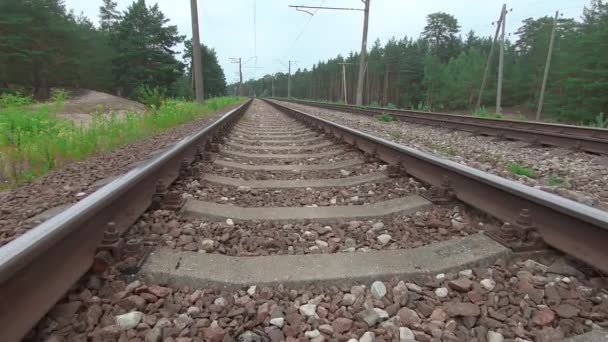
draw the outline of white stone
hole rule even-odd
[[[349,176],[351,173],[352,172],[342,169],[341,168],[340,172],[342,176]]]
[[[77,194],[76,193],[76,197],[82,197],[86,195],[86,193],[85,192],[81,192]]]
[[[408,290],[418,293],[420,293],[422,292],[422,288],[416,284],[412,283],[406,283],[406,286]]]
[[[436,275],[436,279],[441,281],[441,280],[445,279],[445,275],[444,273],[440,273]]]
[[[337,203],[337,199],[334,197],[330,199],[330,203],[332,204],[336,204]]]
[[[448,289],[443,287],[439,288],[438,287],[435,291],[436,296],[440,298],[444,298],[447,297],[448,293]]]
[[[188,315],[195,316],[199,314],[200,314],[201,310],[199,307],[194,306],[190,306],[187,310]]]
[[[373,342],[375,338],[375,334],[373,332],[369,332],[369,331],[363,334],[359,340],[359,342]]]
[[[390,242],[391,238],[392,239],[391,235],[386,234],[382,234],[378,236],[377,239],[380,244],[384,246],[385,245]]]
[[[247,192],[251,191],[251,187],[247,186],[238,186],[237,190],[240,192]]]
[[[230,226],[233,226],[234,225],[234,221],[232,219],[228,218],[227,220],[226,218],[226,224]]]
[[[256,291],[256,286],[250,286],[247,291],[247,294],[251,296],[255,295]]]
[[[349,293],[345,293],[340,303],[342,305],[346,306],[350,306],[354,304],[356,300],[356,296],[353,294]]]
[[[319,331],[320,330],[315,329],[315,330],[305,332],[305,337],[312,338],[310,339],[318,337],[321,335]]]
[[[128,313],[116,316],[115,318],[116,324],[120,330],[127,330],[135,328],[140,322],[144,314],[138,311],[133,311]]]
[[[502,334],[496,332],[490,331],[488,331],[487,334],[487,342],[503,342],[504,340],[504,338]]]
[[[560,280],[565,283],[570,283],[571,281],[572,280],[568,277],[565,277]]]
[[[383,321],[389,318],[389,313],[384,310],[379,308],[375,308],[373,309]]]
[[[230,200],[226,197],[221,197],[220,199],[223,201],[227,201]]]
[[[328,243],[324,241],[320,240],[316,240],[315,243],[315,245],[319,248],[324,249],[322,248],[326,248],[328,247]]]
[[[221,306],[223,307],[227,305],[227,303],[226,299],[222,297],[219,297],[215,299],[213,303],[214,305]]]
[[[299,307],[299,312],[303,315],[309,317],[311,317],[315,315],[316,313],[316,309],[317,305],[313,304],[304,304]]]
[[[482,280],[481,279],[480,283],[483,288],[488,291],[492,291],[495,287],[496,283],[493,279],[487,278]]]
[[[210,239],[203,239],[200,243],[202,249],[205,251],[209,252],[213,250],[214,248],[215,243],[214,240]]]
[[[278,317],[270,320],[270,324],[275,326],[279,328],[282,328],[284,324],[284,318],[282,317]]]
[[[473,274],[473,271],[471,269],[467,269],[459,272],[459,275],[463,277],[470,278],[472,278]]]
[[[399,330],[399,341],[402,342],[414,342],[416,341],[415,336],[411,330],[409,328],[405,327],[400,327]]]
[[[387,291],[386,287],[383,282],[379,281],[375,281],[371,286],[370,288],[371,294],[372,294],[374,298],[379,299],[383,298],[386,295]]]
[[[357,196],[353,196],[349,199],[353,202],[355,202],[359,201],[359,197]]]
[[[373,232],[374,231],[378,231],[384,228],[384,223],[382,222],[377,222],[372,225]]]

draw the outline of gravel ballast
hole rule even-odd
[[[284,105],[379,137],[441,156],[463,164],[529,185],[603,210],[608,210],[608,157],[567,150],[562,148],[533,146],[522,142],[503,140],[492,137],[475,135],[466,132],[426,125],[403,122],[381,122],[372,117],[353,114],[286,102],[279,102]],[[514,163],[531,169],[535,174],[531,177],[517,175],[512,170]]]

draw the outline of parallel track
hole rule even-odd
[[[109,223],[121,234],[150,206],[158,189],[168,187],[179,175],[180,171],[206,150],[217,150],[215,144],[237,121],[249,106],[248,102],[230,112],[208,127],[182,140],[155,158],[130,171],[65,211],[31,230],[0,249],[0,321],[7,329],[0,330],[0,341],[16,340],[25,334],[50,308],[91,266]],[[381,139],[281,105],[273,101],[268,101],[272,106],[309,126],[354,146],[368,155],[380,159],[399,171],[454,194],[456,198],[506,222],[516,222],[524,208],[530,211],[533,225],[547,243],[608,273],[608,251],[605,247],[608,242],[608,213],[468,167]],[[40,284],[45,284],[43,291]]]
[[[476,134],[494,136],[544,145],[578,149],[583,151],[600,154],[608,154],[608,129],[595,128],[567,125],[501,119],[481,118],[463,115],[394,109],[374,107],[363,107],[351,105],[332,104],[309,101],[287,100],[280,100],[326,109],[371,116],[383,113],[392,115],[396,120],[456,129],[471,132]]]

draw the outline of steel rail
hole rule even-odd
[[[3,327],[0,331],[0,341],[19,341],[46,313],[90,268],[109,222],[119,233],[125,231],[149,207],[159,181],[168,186],[178,177],[181,165],[186,162],[190,164],[206,145],[226,132],[246,110],[250,104],[251,100],[241,104],[201,130],[186,137],[167,148],[157,156],[139,165],[52,218],[35,227],[4,246],[0,248],[0,322]]]
[[[309,101],[279,99],[284,101],[333,110],[371,116],[384,113],[393,115],[396,120],[456,129],[482,135],[487,135],[545,145],[572,148],[599,154],[608,154],[608,129],[524,121],[473,117],[464,115],[382,108],[378,107],[362,107],[350,105],[331,104]]]
[[[436,187],[443,187],[447,178],[450,190],[456,198],[504,222],[517,222],[523,209],[527,209],[530,213],[533,225],[545,243],[585,262],[604,272],[608,271],[608,213],[604,211],[546,192],[470,167],[373,136],[362,132],[288,107],[273,101],[266,101],[279,110],[352,145],[366,153],[371,154],[389,164],[399,166],[403,172]]]

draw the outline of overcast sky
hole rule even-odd
[[[265,74],[286,71],[287,60],[296,60],[296,67],[308,68],[318,61],[360,49],[363,14],[357,11],[338,11],[320,10],[313,16],[291,9],[287,5],[297,5],[345,7],[362,7],[361,1],[355,0],[198,0],[201,37],[203,43],[215,49],[229,84],[237,80],[238,66],[230,63],[229,57],[241,57],[248,61],[243,70],[245,79],[260,77]],[[377,38],[384,42],[393,36],[400,38],[404,36],[418,37],[425,25],[426,15],[440,10],[455,15],[462,27],[462,35],[471,30],[483,35],[493,35],[494,28],[491,23],[497,19],[503,0],[372,0],[371,5],[368,47]],[[514,33],[524,18],[551,15],[558,9],[567,17],[580,18],[583,8],[591,0],[508,0],[507,4],[512,10],[507,18],[507,33]],[[191,37],[190,0],[147,0],[148,4],[158,3],[161,10],[170,20],[171,24],[178,26],[180,33]],[[78,13],[82,12],[98,24],[98,10],[103,0],[65,0],[67,7]],[[134,0],[116,0],[123,11]],[[257,55],[258,59],[249,59]]]

